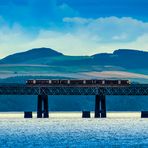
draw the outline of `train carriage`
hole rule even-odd
[[[83,86],[92,85],[108,86],[119,86],[130,85],[130,81],[128,80],[55,80],[51,79],[53,80],[46,79],[42,80],[41,78],[41,80],[37,79],[38,80],[27,80],[26,83],[28,85],[85,85]]]

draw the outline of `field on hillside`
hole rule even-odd
[[[55,78],[65,78],[84,79],[129,79],[135,82],[148,83],[148,71],[147,69],[143,69],[127,70],[120,67],[106,66],[93,66],[89,65],[71,66],[62,66],[42,65],[36,65],[24,64],[18,65],[14,64],[12,65],[0,65],[0,79],[5,79],[9,78],[9,81],[12,77],[13,78],[11,81],[16,77],[16,78],[20,77],[18,80],[20,81],[21,78],[26,77],[27,77],[27,79],[32,77]]]

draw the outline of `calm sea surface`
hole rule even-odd
[[[50,113],[50,119],[37,119],[35,113],[33,119],[23,119],[23,113],[0,113],[0,148],[21,148],[26,147],[33,148],[40,147],[44,148],[55,147],[55,148],[62,147],[70,147],[74,148],[81,147],[87,148],[102,147],[124,148],[125,147],[143,147],[148,148],[148,119],[140,119],[140,113],[107,113],[108,118],[104,119],[97,119],[93,118],[93,113],[92,118],[88,119],[81,119],[81,113]]]

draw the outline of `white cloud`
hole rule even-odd
[[[15,23],[12,27],[7,26],[6,24],[1,27],[0,28],[0,58],[13,53],[20,52],[24,49],[23,46],[28,43],[32,40],[32,35],[26,31],[18,24]]]
[[[129,42],[133,41],[146,32],[148,32],[148,23],[145,23],[141,21],[128,17],[119,18],[117,17],[110,17],[94,19],[89,19],[74,17],[76,18],[64,18],[63,21],[67,23],[69,23],[69,25],[72,25],[77,28],[77,31],[90,32],[91,34],[91,36],[98,36],[101,40],[101,42],[112,42],[116,41],[125,42]]]
[[[9,54],[22,51],[36,47],[49,47],[57,50],[65,54],[72,55],[89,55],[101,52],[111,52],[116,49],[120,48],[148,50],[147,46],[148,40],[148,23],[143,22],[135,19],[129,18],[125,18],[109,17],[107,18],[90,19],[80,18],[66,18],[63,20],[64,26],[56,30],[48,29],[40,29],[37,34],[33,36],[33,35],[28,32],[32,31],[25,31],[22,27],[17,24],[13,25],[13,27],[1,27],[0,32],[0,58]]]

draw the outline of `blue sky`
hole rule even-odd
[[[39,47],[49,47],[57,50],[65,54],[70,55],[89,55],[102,52],[111,52],[116,49],[121,48],[139,49],[147,51],[148,33],[148,0],[0,0],[0,58],[12,53],[24,51],[32,48]]]

